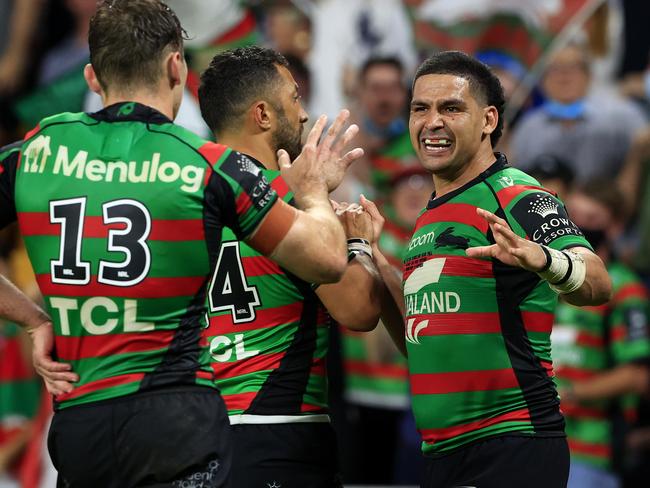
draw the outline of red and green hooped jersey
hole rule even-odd
[[[28,360],[23,353],[18,335],[20,331],[16,324],[6,323],[0,326],[0,446],[7,442],[24,427],[26,422],[34,417],[38,408],[41,390],[41,382],[31,367]]]
[[[381,351],[379,358],[370,358],[366,341],[374,334],[385,333],[380,330],[369,332],[356,332],[341,326],[345,378],[345,396],[352,403],[382,408],[404,409],[409,407],[408,388],[408,372],[406,360],[394,346]],[[403,257],[412,233],[412,229],[408,229],[398,223],[394,217],[394,212],[385,204],[381,212],[387,218],[378,244],[387,260],[401,271]]]
[[[482,438],[506,434],[550,436],[562,436],[564,424],[551,374],[550,335],[557,295],[534,273],[505,265],[498,260],[469,258],[464,251],[469,247],[494,244],[487,222],[476,214],[477,207],[486,209],[505,219],[518,235],[557,249],[579,246],[590,247],[580,231],[569,219],[562,203],[525,173],[508,166],[505,156],[498,154],[496,162],[480,175],[460,188],[439,198],[432,199],[418,220],[406,254],[403,279],[406,314],[406,339],[413,409],[425,453],[442,453]]]
[[[371,157],[371,179],[373,186],[383,192],[387,191],[391,179],[397,174],[402,172],[406,168],[420,166],[411,143],[409,132],[405,131],[404,133],[392,139],[375,155]]]
[[[558,305],[552,336],[552,342],[556,380],[559,387],[567,387],[571,382],[589,379],[615,366],[633,361],[644,360],[650,357],[650,340],[648,326],[650,314],[650,304],[647,291],[633,272],[620,263],[613,263],[607,267],[613,283],[613,298],[608,304],[596,307],[578,307],[562,302]],[[566,421],[566,431],[572,458],[606,469],[611,467],[611,454],[612,431],[611,415],[612,402],[606,400],[574,403],[562,401],[561,407]],[[634,410],[636,397],[628,395],[621,398],[620,406]]]
[[[205,321],[205,296],[207,284],[218,255],[222,226],[232,227],[240,238],[247,238],[274,206],[277,196],[257,167],[247,157],[218,144],[210,143],[177,126],[154,109],[134,103],[120,103],[93,114],[62,114],[43,120],[21,145],[3,151],[0,179],[1,226],[16,218],[55,330],[55,351],[59,360],[70,363],[81,378],[73,391],[56,398],[59,409],[165,386],[195,384],[215,387],[207,349],[200,340]]]
[[[242,415],[237,421],[245,422],[253,416],[265,416],[267,421],[286,422],[296,421],[296,416],[311,417],[327,413],[327,383],[325,362],[328,346],[329,316],[309,284],[296,277],[242,242],[229,229],[225,228],[218,263],[209,287],[208,302],[210,324],[206,334],[217,382],[231,417]],[[292,194],[278,171],[263,170],[271,185],[286,202],[292,202]]]

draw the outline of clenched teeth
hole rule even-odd
[[[448,139],[432,139],[426,138],[423,143],[427,146],[442,147],[446,147],[451,145],[451,141]]]

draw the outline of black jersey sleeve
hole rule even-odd
[[[539,244],[545,245],[558,250],[574,247],[582,247],[593,249],[577,225],[571,220],[562,201],[550,193],[534,190],[525,190],[505,209],[510,223],[515,222],[520,228],[522,232],[518,233]]]
[[[0,229],[17,220],[17,218],[14,196],[14,191],[16,175],[22,141],[0,148]]]
[[[250,236],[276,202],[279,197],[259,167],[247,156],[233,150],[220,164],[215,166],[206,190],[206,197],[221,216],[223,224],[231,228],[240,240],[244,240]]]

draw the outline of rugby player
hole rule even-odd
[[[341,146],[331,147],[343,123],[318,144],[326,119],[318,120],[291,171],[299,177],[293,190],[303,201],[300,211],[281,200],[264,175],[248,164],[250,159],[226,146],[208,142],[173,124],[188,73],[183,54],[184,31],[172,10],[159,0],[113,0],[100,3],[89,29],[90,62],[84,73],[90,88],[101,95],[105,108],[97,113],[65,113],[44,119],[18,143],[0,151],[0,227],[17,219],[42,293],[53,321],[53,352],[59,361],[70,364],[74,372],[55,372],[47,385],[55,396],[55,412],[49,436],[49,450],[63,487],[182,486],[200,479],[203,487],[225,486],[229,475],[230,451],[228,419],[223,401],[216,391],[207,349],[201,347],[207,288],[219,255],[222,227],[229,226],[236,236],[300,277],[315,283],[339,280],[347,264],[345,233],[328,200],[328,188],[338,185],[347,165],[362,153],[360,149],[341,155]],[[346,144],[354,134],[354,127],[341,136]]]
[[[602,261],[594,252],[578,227],[570,220],[562,202],[527,174],[510,166],[504,154],[492,152],[503,129],[504,94],[499,81],[485,65],[461,52],[444,52],[432,56],[419,67],[415,77],[409,123],[411,140],[422,166],[432,174],[436,191],[419,218],[405,257],[403,277],[403,300],[406,322],[386,320],[400,346],[407,349],[412,402],[427,464],[424,487],[472,486],[477,487],[566,487],[570,457],[552,369],[550,334],[558,293],[570,304],[597,305],[609,301],[612,284]],[[386,276],[390,267],[375,253],[380,272]],[[372,202],[361,202],[373,214],[378,213]]]
[[[314,287],[285,268],[278,266],[225,228],[217,265],[209,289],[210,325],[206,332],[218,385],[226,404],[232,425],[233,453],[232,484],[240,488],[276,485],[289,488],[341,486],[338,470],[336,440],[328,415],[326,363],[330,318],[355,330],[370,330],[376,326],[379,315],[379,294],[382,288],[369,254],[373,236],[369,214],[356,212],[347,205],[340,208],[352,252],[347,270],[339,283]],[[298,183],[288,167],[282,177],[279,169],[300,154],[302,129],[308,118],[302,106],[295,82],[282,55],[270,49],[253,46],[217,54],[202,76],[199,97],[202,113],[218,141],[246,155],[252,166],[265,175],[280,197],[301,209],[305,201],[291,191]],[[330,129],[333,134],[339,131],[337,124],[344,122],[341,117]]]

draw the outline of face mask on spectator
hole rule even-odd
[[[550,100],[543,105],[544,110],[550,117],[562,120],[576,120],[582,118],[585,113],[585,103],[584,99],[582,99],[569,104],[565,104]]]

